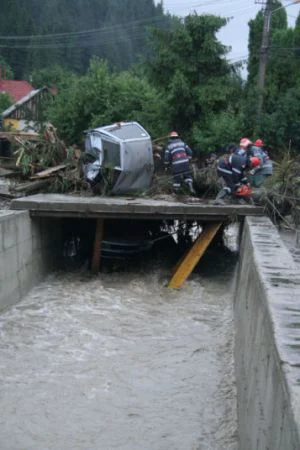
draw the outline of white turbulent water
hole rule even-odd
[[[1,450],[115,450],[237,450],[236,398],[233,357],[233,320],[231,291],[232,273],[203,278],[194,274],[181,291],[173,291],[164,287],[167,272],[158,270],[148,274],[121,273],[101,275],[95,279],[75,274],[55,274],[38,286],[19,304],[0,315],[0,446]]]

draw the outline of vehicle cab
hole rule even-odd
[[[92,129],[87,131],[85,141],[85,154],[89,157],[85,161],[84,173],[86,178],[92,185],[99,183],[110,187],[110,192],[114,194],[124,194],[141,191],[148,189],[151,183],[154,169],[154,165],[151,138],[147,131],[138,122],[120,122],[114,124]]]

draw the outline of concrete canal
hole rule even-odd
[[[89,279],[84,276],[59,274],[51,276],[37,287],[21,302],[0,316],[0,376],[1,384],[0,405],[3,412],[0,430],[1,449],[129,449],[179,449],[237,449],[236,398],[233,359],[233,324],[231,287],[234,264],[231,270],[209,276],[194,275],[180,293],[162,287],[169,273],[162,268],[148,268],[150,272],[105,274],[99,278]]]
[[[0,217],[1,242],[0,302],[3,309],[0,318],[0,405],[1,409],[0,450],[71,449],[220,450],[299,449],[299,399],[300,359],[298,347],[300,320],[299,292],[300,288],[299,270],[270,221],[263,217],[245,218],[239,258],[216,246],[210,250],[180,291],[165,288],[170,272],[170,262],[162,258],[145,261],[126,270],[90,277],[84,272],[69,273],[53,271],[59,260],[59,221],[47,219],[31,220],[27,212],[15,213],[7,212]]]

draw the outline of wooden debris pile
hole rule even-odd
[[[12,196],[19,196],[42,192],[65,193],[92,193],[91,185],[83,178],[82,168],[84,161],[83,154],[76,146],[67,147],[57,135],[55,128],[50,124],[41,129],[40,134],[30,135],[23,133],[6,133],[5,139],[11,139],[13,152],[12,157],[4,158],[0,157],[0,168],[5,167],[11,169],[8,175],[10,182],[10,192]],[[143,194],[153,197],[159,195],[173,195],[173,180],[171,168],[166,169],[164,162],[164,141],[166,137],[153,141],[153,152],[155,169],[152,184],[148,191]],[[221,182],[217,174],[217,160],[205,161],[205,167],[199,167],[199,159],[192,159],[191,168],[193,173],[194,185],[197,196],[204,198],[214,198],[221,186]],[[107,192],[103,190],[97,194],[104,194]]]
[[[14,152],[16,159],[16,167],[21,169],[22,174],[25,176],[30,177],[42,170],[48,169],[61,164],[64,162],[67,156],[67,150],[63,141],[59,139],[53,126],[49,125],[40,133],[40,138],[36,141],[30,141],[20,137],[15,137],[15,141],[19,145],[18,149]]]
[[[29,139],[25,136],[14,135],[13,154],[13,158],[10,158],[10,167],[14,172],[14,178],[10,174],[11,182],[10,189],[13,194],[20,195],[30,194],[36,192],[55,192],[60,193],[77,191],[86,187],[85,183],[82,178],[79,162],[80,150],[74,147],[67,147],[64,143],[57,135],[55,128],[51,125],[46,125],[35,139]],[[6,160],[3,165],[7,166]]]
[[[194,164],[193,169],[194,188],[198,195],[204,198],[214,198],[215,196],[222,187],[222,179],[218,176],[217,169],[217,165],[218,161],[216,160],[212,161],[204,167],[198,168]]]
[[[288,152],[286,152],[280,162],[275,163],[272,177],[267,178],[264,184],[265,186],[265,191],[263,196],[262,194],[261,202],[265,203],[267,211],[274,221],[284,221],[286,216],[289,216],[293,224],[298,228],[300,224],[300,155],[293,156]]]

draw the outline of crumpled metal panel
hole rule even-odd
[[[122,158],[122,170],[113,188],[112,192],[116,194],[127,193],[145,190],[150,187],[154,170],[154,164],[151,140],[149,138],[142,140],[136,140],[131,142],[127,141],[121,146]]]

